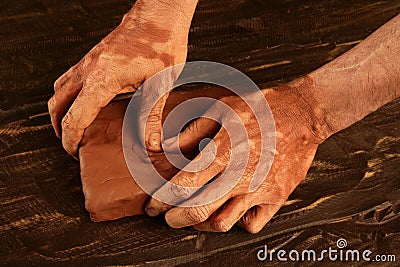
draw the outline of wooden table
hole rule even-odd
[[[132,2],[125,0],[79,1],[18,0],[0,2],[0,193],[0,266],[17,266],[140,265],[146,263],[153,265],[227,266],[276,265],[278,261],[264,263],[257,260],[257,251],[263,247],[292,250],[336,248],[336,242],[340,237],[347,240],[349,249],[371,250],[375,254],[394,254],[400,262],[400,206],[387,200],[400,189],[400,98],[393,101],[349,128],[333,136],[321,145],[305,180],[291,196],[290,200],[259,234],[251,235],[237,228],[223,234],[198,232],[190,228],[178,230],[170,229],[163,220],[140,216],[102,223],[91,223],[85,209],[79,174],[79,164],[65,153],[50,124],[46,102],[51,95],[54,80],[76,62],[94,45],[117,25],[123,14],[130,9]],[[189,60],[210,60],[228,64],[246,73],[262,87],[288,81],[319,67],[357,44],[376,29],[400,12],[400,1],[342,0],[301,1],[297,0],[201,0],[190,31]],[[341,265],[350,263],[324,261],[329,265]],[[360,265],[366,262],[352,262],[351,265]],[[393,262],[385,266],[396,266]]]

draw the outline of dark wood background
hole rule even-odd
[[[290,200],[259,234],[251,235],[238,228],[223,234],[199,232],[189,228],[178,230],[169,229],[163,220],[139,216],[103,223],[91,223],[85,209],[79,174],[79,165],[64,152],[59,140],[55,136],[46,113],[46,101],[51,95],[54,80],[82,57],[87,51],[116,26],[133,4],[130,0],[16,0],[0,1],[0,266],[75,266],[145,264],[167,266],[174,265],[237,266],[264,265],[256,259],[256,252],[266,244],[269,248],[326,250],[329,246],[335,248],[337,238],[346,238],[350,249],[371,249],[374,253],[395,254],[400,262],[400,204],[398,200],[400,185],[400,99],[396,99],[361,121],[332,137],[321,145],[306,179],[291,196]],[[380,26],[400,12],[400,1],[342,0],[200,0],[190,32],[189,60],[213,60],[231,65],[246,73],[261,86],[288,81],[311,71],[336,57],[358,43]],[[342,265],[347,263],[323,262],[327,265]],[[396,266],[395,262],[375,265]],[[365,262],[354,262],[350,265],[363,265]]]

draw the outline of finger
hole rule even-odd
[[[85,128],[86,128],[92,123],[102,107],[108,104],[120,90],[119,86],[113,79],[108,77],[103,71],[94,71],[85,81],[81,90],[62,121],[62,142],[65,150],[70,154],[76,157],[78,146],[83,134]]]
[[[198,148],[200,142],[205,138],[212,138],[219,131],[220,125],[217,121],[209,118],[201,117],[190,123],[177,137],[173,137],[164,141],[163,144],[163,149],[168,152],[175,152],[180,150],[183,153],[188,153]]]
[[[83,63],[81,60],[80,62],[73,66],[56,80],[54,83],[54,91],[56,92],[62,89],[65,84],[69,81],[79,82],[82,81],[82,69]]]
[[[245,215],[238,221],[238,226],[239,226],[250,233],[258,233],[271,219],[282,206],[285,202],[291,192],[287,192],[281,188],[280,184],[276,184],[276,178],[272,183],[268,182],[268,176],[267,179],[259,189],[253,193],[256,199],[255,200],[256,205],[247,211]],[[270,177],[289,177],[286,173],[282,173],[283,168],[278,168],[278,173],[274,173],[275,166],[269,174]],[[282,179],[286,178],[279,178]]]
[[[55,92],[59,91],[70,78],[74,75],[76,67],[74,66],[72,67],[57,79],[54,83],[54,92]]]
[[[254,234],[260,232],[263,228],[271,219],[274,215],[280,208],[283,205],[278,203],[276,204],[264,204],[255,206],[246,212],[246,213],[239,221],[238,225],[250,233]]]
[[[229,162],[225,161],[226,155],[230,151],[221,145],[221,140],[227,132],[221,131],[215,136],[213,141],[208,144],[195,159],[185,166],[185,168],[181,170],[167,183],[155,192],[146,206],[146,213],[151,216],[155,216],[168,210],[174,205],[176,205],[185,200],[195,193],[198,187],[202,186],[219,174],[225,169]]]
[[[170,91],[173,87],[173,84],[182,69],[184,65],[179,67],[175,66],[172,68],[167,68],[146,80],[142,86],[142,96],[140,104],[140,113],[138,121],[139,138],[149,152],[161,152],[162,150],[161,146],[162,134],[162,117],[164,108]]]
[[[162,150],[161,146],[162,132],[162,116],[165,104],[169,94],[164,94],[161,98],[152,109],[147,119],[145,131],[145,137],[146,135],[145,144],[147,150],[153,152],[161,152]]]
[[[193,226],[196,229],[201,231],[218,232],[226,232],[230,230],[244,215],[251,207],[253,204],[252,195],[243,195],[234,197],[228,201],[220,211],[216,211],[213,215],[204,222]]]
[[[172,207],[171,203],[178,204],[187,199],[195,193],[197,188],[205,184],[216,176],[222,171],[224,170],[224,166],[214,162],[206,168],[198,172],[190,172],[182,170],[175,176],[165,185],[155,192],[152,197],[147,204],[145,210],[148,215],[152,216],[156,216],[167,211]],[[159,200],[168,200],[168,203],[165,203]],[[174,184],[178,186],[174,186]]]
[[[61,135],[61,123],[62,119],[77,96],[82,88],[82,82],[75,67],[67,73],[62,76],[55,82],[54,87],[55,94],[52,96],[48,102],[48,107],[51,118],[52,124],[55,130],[56,134],[60,139]]]
[[[230,193],[225,194],[213,202],[207,203],[209,201],[205,200],[211,195],[218,195],[220,192],[219,188],[213,187],[208,186],[198,195],[193,199],[188,200],[184,204],[189,207],[176,207],[168,211],[165,216],[166,221],[170,227],[175,228],[180,228],[188,226],[197,225],[207,220],[231,198]],[[221,225],[221,229],[225,229],[225,226]],[[205,202],[205,205],[197,205],[202,203]],[[218,183],[218,180],[217,180],[212,183]]]

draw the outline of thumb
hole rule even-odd
[[[201,141],[206,138],[212,138],[218,131],[221,125],[216,121],[212,119],[204,117],[201,117],[191,123],[177,136],[168,139],[163,141],[163,147],[164,151],[173,153],[179,151],[179,150],[183,153],[187,153],[192,152],[197,149]]]
[[[161,152],[162,150],[161,146],[162,134],[162,116],[165,104],[169,94],[165,94],[155,105],[150,112],[146,122],[145,131],[145,145],[147,150],[153,152]]]

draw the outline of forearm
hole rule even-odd
[[[309,75],[312,85],[312,89],[305,87],[301,93],[313,110],[316,115],[318,124],[323,126],[318,127],[321,135],[326,137],[347,127],[369,114],[388,102],[400,96],[400,14],[376,31],[356,47],[352,49],[338,58],[313,72]]]

